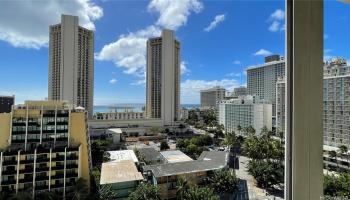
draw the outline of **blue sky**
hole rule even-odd
[[[181,43],[182,72],[181,89],[181,103],[199,103],[199,90],[218,85],[225,87],[230,90],[238,86],[246,84],[245,69],[249,66],[262,63],[265,55],[273,53],[284,55],[284,1],[213,1],[183,0],[173,1],[163,0],[141,1],[123,1],[101,0],[92,1],[80,0],[70,1],[14,1],[0,2],[0,95],[16,95],[17,104],[27,99],[44,99],[47,95],[48,59],[48,25],[60,23],[60,14],[70,14],[79,16],[81,25],[95,30],[95,82],[94,97],[96,105],[104,105],[116,103],[143,103],[145,99],[144,70],[145,64],[145,42],[147,38],[157,36],[162,28],[170,28],[176,30],[176,36]],[[350,59],[350,29],[349,25],[350,5],[334,1],[325,1],[325,58],[340,56]],[[11,16],[16,12],[19,16]]]

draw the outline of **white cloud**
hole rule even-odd
[[[278,31],[279,29],[280,31],[280,22],[276,21],[272,21],[274,22],[270,25],[269,30],[269,31],[274,32]]]
[[[270,16],[270,19],[273,20],[284,20],[285,16],[285,12],[283,10],[279,9],[275,10]]]
[[[200,1],[196,0],[152,0],[148,6],[148,8],[150,12],[154,11],[158,12],[160,16],[159,17],[156,23],[156,25],[158,25],[162,27],[176,30],[177,29],[181,26],[185,25],[187,22],[187,20],[192,11],[196,13],[198,13],[203,9],[203,5]]]
[[[227,90],[232,91],[233,89],[234,88],[239,86],[240,85],[238,81],[234,79],[210,80],[212,81],[202,80],[193,80],[189,79],[181,83],[181,97],[182,103],[197,103],[199,102],[200,94],[200,90],[211,88],[215,86],[220,86],[226,88]]]
[[[0,1],[0,39],[7,42],[16,47],[21,47],[38,49],[44,46],[47,46],[49,38],[48,29],[49,31],[49,25],[60,23],[61,14],[66,14],[79,16],[79,21],[80,25],[89,29],[95,29],[94,21],[97,20],[103,16],[103,12],[102,8],[96,5],[89,0],[80,0],[62,1],[56,0],[46,1],[29,0],[25,1]]]
[[[187,64],[189,64],[185,61],[182,61],[180,66],[181,74],[182,76],[182,74],[186,74],[190,72],[191,71],[187,68]]]
[[[95,54],[95,58],[98,60],[107,61],[112,61],[116,66],[124,69],[124,73],[135,75],[140,79],[132,83],[132,85],[144,85],[145,81],[146,53],[146,43],[148,38],[160,36],[162,28],[171,28],[175,30],[181,26],[186,24],[188,18],[192,11],[198,13],[203,9],[203,5],[197,0],[179,0],[175,1],[163,0],[152,0],[148,6],[149,11],[151,12],[155,11],[159,13],[159,17],[156,23],[147,27],[134,32],[131,32],[125,35],[120,35],[117,40],[104,46],[100,52]],[[186,62],[182,62],[181,65],[182,69],[182,73],[187,73]]]
[[[283,24],[281,23],[285,18],[285,12],[283,10],[279,9],[277,9],[271,14],[267,21],[270,22],[272,22],[269,27],[268,30],[272,32],[283,31],[285,30],[285,24],[281,25]]]
[[[133,33],[129,33],[128,35],[121,35],[117,41],[111,43],[104,46],[100,52],[95,55],[96,60],[113,61],[117,67],[124,68],[124,73],[129,74],[133,74],[139,77],[145,76],[146,56],[146,42],[149,37],[155,37],[160,35],[160,31],[159,27],[154,26],[150,26],[146,28]]]
[[[264,49],[261,49],[253,54],[256,56],[267,56],[272,55],[272,52],[269,51]]]
[[[235,60],[234,62],[233,60],[233,64],[239,65],[243,63],[239,60]]]
[[[208,32],[216,28],[216,26],[225,20],[225,16],[226,15],[223,14],[215,16],[214,20],[209,24],[210,25],[203,30],[207,32]]]
[[[114,78],[110,80],[109,83],[111,84],[115,84],[117,81],[118,80]]]

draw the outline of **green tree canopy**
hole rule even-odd
[[[159,193],[159,189],[155,186],[149,183],[141,183],[136,189],[135,191],[131,192],[128,199],[131,200],[159,200],[160,198]]]

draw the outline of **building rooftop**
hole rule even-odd
[[[173,150],[175,151],[163,151],[159,153],[165,158],[165,159],[167,163],[174,163],[181,162],[190,161],[194,160],[182,152],[178,150]]]
[[[137,150],[144,156],[146,161],[153,164],[160,162],[160,160],[161,154],[155,149],[151,147],[147,148],[141,148]]]
[[[122,160],[124,161],[102,163],[101,173],[100,180],[100,185],[105,184],[109,184],[123,182],[135,181],[139,180],[143,180],[143,176],[142,175],[137,169],[134,162],[131,160]]]
[[[130,160],[134,162],[138,162],[138,160],[133,150],[121,150],[117,151],[107,151],[110,155],[110,161],[108,162],[117,162],[126,160]]]
[[[152,171],[152,172],[155,177],[159,177],[175,175],[190,173],[215,170],[223,168],[228,165],[227,164],[228,156],[228,152],[218,151],[217,151],[213,153],[205,151],[201,154],[200,159],[191,161],[172,163],[153,165],[149,165],[144,167],[144,171]]]

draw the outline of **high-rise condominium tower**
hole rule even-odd
[[[200,93],[200,97],[201,107],[204,108],[214,108],[217,106],[217,102],[223,100],[225,97],[226,89],[219,86],[218,86],[205,90],[201,90]]]
[[[281,58],[277,55],[273,55],[265,58],[264,64],[248,68],[247,71],[247,89],[249,95],[258,96],[262,99],[269,101],[272,105],[272,115],[275,116],[276,112],[276,84],[278,77],[285,76],[285,62],[283,58]]]
[[[324,144],[329,146],[338,147],[344,145],[350,148],[350,66],[348,66],[345,59],[335,58],[330,62],[326,63],[324,66],[323,93],[324,127]]]
[[[180,104],[180,64],[180,43],[175,38],[174,31],[168,30],[163,30],[161,36],[162,37],[153,38],[149,39],[147,43],[147,79],[146,87],[147,85],[146,98],[146,118],[159,118],[163,119],[163,125],[174,125],[174,122],[180,118],[179,104]]]
[[[94,35],[92,31],[79,26],[78,17],[74,16],[62,15],[60,24],[50,26],[49,58],[49,83],[48,94],[50,100],[66,100],[75,105],[83,107],[88,111],[89,118],[91,118],[93,110],[93,104],[94,54]]]

